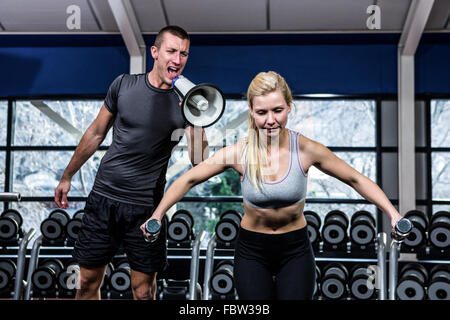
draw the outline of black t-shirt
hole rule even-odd
[[[116,78],[111,85],[104,102],[105,107],[115,115],[113,127],[113,140],[99,167],[93,187],[93,191],[111,199],[129,203],[152,206],[156,204],[162,196],[166,182],[165,178],[168,162],[173,149],[183,137],[184,129],[187,125],[182,115],[178,97],[173,89],[165,90],[153,87],[148,80],[147,74],[132,75],[124,74]]]

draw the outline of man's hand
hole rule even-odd
[[[155,242],[158,237],[160,232],[161,226],[161,221],[158,220],[154,218],[150,218],[139,227],[142,231],[144,235],[144,239],[148,242]]]
[[[60,183],[59,184],[55,190],[55,202],[58,206],[60,208],[65,209],[69,206],[68,205],[67,195],[70,189],[71,185],[71,181],[67,179],[61,179]]]

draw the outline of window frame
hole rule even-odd
[[[12,185],[12,167],[11,162],[14,151],[74,151],[77,146],[13,146],[12,141],[14,134],[15,106],[16,100],[98,100],[104,100],[104,95],[49,95],[28,97],[20,96],[14,97],[0,97],[0,99],[8,101],[7,118],[6,146],[0,146],[0,151],[5,151],[5,177],[4,192],[10,192]],[[294,95],[294,99],[309,100],[375,100],[375,147],[328,147],[332,152],[376,152],[376,177],[375,182],[382,187],[382,153],[398,153],[398,147],[383,147],[381,143],[381,102],[388,100],[397,100],[397,95],[391,94],[363,94],[359,95],[327,95],[327,97],[321,97],[309,95]],[[431,148],[431,100],[438,99],[450,99],[450,95],[421,94],[416,96],[416,100],[421,100],[425,102],[425,113],[426,147],[416,147],[416,153],[426,153],[426,167],[427,173],[426,200],[416,200],[417,205],[426,206],[429,218],[431,218],[433,205],[450,205],[450,201],[432,200],[432,190],[431,161],[433,152],[450,152],[450,148]],[[215,197],[184,197],[180,202],[242,202],[242,196],[233,197],[227,196],[217,196]],[[307,203],[366,204],[371,204],[367,200],[361,199],[306,199]],[[53,201],[53,197],[30,197],[24,196],[21,201],[28,202]],[[245,94],[225,94],[226,99],[246,99]],[[382,226],[382,213],[377,208],[377,229],[378,233]],[[69,201],[85,201],[88,197],[69,197]],[[394,205],[398,205],[398,199],[389,199]],[[10,207],[9,202],[4,202],[4,210]],[[109,146],[102,146],[97,150],[107,150]]]

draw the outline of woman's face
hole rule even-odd
[[[253,97],[253,108],[250,108],[250,114],[253,118],[257,127],[261,132],[269,137],[274,137],[278,136],[287,124],[288,116],[291,110],[291,105],[288,105],[279,89],[278,89],[265,95]]]

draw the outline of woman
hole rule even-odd
[[[315,261],[307,231],[304,211],[308,170],[313,166],[351,186],[365,198],[376,205],[389,216],[393,227],[401,216],[376,184],[341,160],[323,145],[287,128],[286,127],[293,100],[290,90],[283,77],[273,71],[259,73],[252,81],[248,89],[247,96],[249,107],[249,132],[246,138],[217,152],[211,157],[185,173],[171,185],[150,219],[155,219],[160,222],[166,211],[179,200],[194,186],[230,168],[234,169],[240,174],[244,208],[245,212],[242,219],[235,248],[234,267],[234,275],[237,292],[240,299],[312,299],[315,280]],[[141,228],[147,238],[144,223]]]

